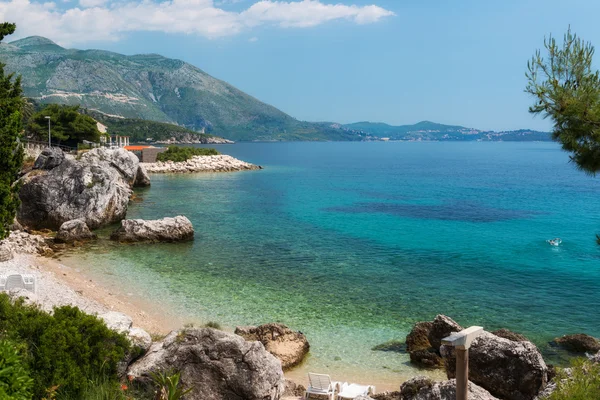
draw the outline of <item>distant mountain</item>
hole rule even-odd
[[[331,125],[299,121],[277,109],[256,99],[228,84],[183,61],[170,59],[154,54],[127,56],[107,51],[64,49],[48,39],[40,37],[31,37],[0,45],[0,60],[7,65],[5,70],[22,74],[25,95],[43,103],[81,104],[82,108],[95,109],[107,114],[131,118],[173,123],[195,131],[209,133],[234,140],[363,140],[364,136],[351,130],[336,128]]]
[[[547,132],[542,132],[530,130],[502,131],[501,132],[485,131],[461,126],[445,125],[428,121],[423,121],[412,125],[393,126],[383,123],[363,122],[341,125],[342,128],[391,140],[411,140],[434,141],[551,141],[551,134]]]

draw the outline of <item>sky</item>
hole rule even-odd
[[[527,62],[549,33],[560,38],[569,27],[582,38],[600,47],[600,0],[337,0],[57,0],[53,2],[29,0],[0,0],[0,21],[17,22],[17,32],[6,41],[34,35],[44,36],[65,47],[86,49],[95,48],[127,54],[156,53],[188,62],[300,120],[348,123],[360,121],[384,122],[395,125],[410,124],[424,120],[488,130],[536,129],[551,130],[550,121],[530,115],[527,110],[533,99],[524,92]]]

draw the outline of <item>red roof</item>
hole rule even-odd
[[[140,151],[146,148],[152,147],[151,146],[137,145],[133,145],[131,146],[125,146],[124,149],[131,151]]]

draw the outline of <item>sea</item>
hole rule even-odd
[[[136,191],[138,199],[130,205],[127,218],[153,219],[184,214],[194,223],[195,241],[181,244],[121,245],[104,240],[77,256],[78,266],[110,280],[112,284],[167,306],[178,315],[200,323],[216,322],[229,331],[237,326],[279,322],[304,333],[311,344],[310,356],[291,375],[299,379],[308,372],[329,373],[334,380],[353,381],[392,389],[414,374],[438,376],[440,372],[414,369],[406,353],[391,345],[392,351],[373,350],[375,346],[391,341],[403,341],[416,321],[432,320],[438,313],[450,316],[464,327],[479,325],[490,331],[504,327],[527,336],[550,358],[562,358],[548,342],[559,335],[578,333],[600,336],[600,249],[595,235],[600,232],[600,180],[578,170],[556,143],[526,142],[295,142],[291,143],[245,143],[213,146],[223,153],[265,167],[261,170],[244,172],[152,175],[152,187]],[[561,237],[562,245],[554,248],[546,240]]]

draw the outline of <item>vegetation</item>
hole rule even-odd
[[[82,143],[84,140],[92,142],[98,142],[101,134],[98,130],[96,121],[92,118],[79,112],[79,106],[70,106],[54,104],[50,104],[32,116],[27,127],[27,134],[44,141],[48,134],[48,120],[45,118],[49,115],[51,123],[51,137],[61,143],[73,147],[77,147],[77,144]]]
[[[108,329],[104,323],[94,316],[88,315],[76,308],[68,306],[56,308],[51,315],[34,306],[25,305],[20,299],[12,304],[7,294],[0,294],[0,331],[3,337],[24,347],[27,354],[25,361],[33,381],[33,392],[34,398],[50,397],[49,392],[55,391],[60,397],[80,399],[88,388],[90,380],[99,377],[106,377],[111,383],[117,384],[116,373],[117,364],[130,349],[129,341],[125,336]]]
[[[221,154],[215,149],[211,148],[183,147],[173,146],[169,146],[167,151],[158,154],[157,159],[159,161],[169,161],[180,162],[185,161],[195,156],[208,156]]]
[[[180,385],[180,372],[171,371],[169,372],[159,372],[151,373],[152,379],[157,389],[155,400],[180,400],[184,396],[193,389],[183,390]]]
[[[555,391],[545,400],[579,400],[600,399],[600,364],[594,363],[584,359],[579,359],[574,361],[570,373],[568,373],[564,370],[559,370],[555,380],[557,386]]]
[[[589,42],[585,42],[572,33],[569,28],[560,47],[552,36],[543,41],[548,54],[544,59],[539,49],[528,64],[526,92],[534,97],[535,103],[528,110],[533,114],[552,119],[554,126],[552,134],[553,139],[561,143],[563,149],[571,153],[570,158],[580,169],[589,174],[594,175],[600,170],[600,82],[599,71],[592,71],[592,60],[595,48]]]
[[[31,389],[33,385],[33,381],[29,376],[26,370],[24,362],[15,345],[7,340],[0,340],[0,399],[27,400],[31,399],[32,394]]]
[[[4,64],[0,63],[0,241],[9,235],[9,226],[13,223],[19,203],[18,193],[19,187],[14,184],[18,177],[23,161],[23,150],[19,143],[19,138],[21,130],[21,112],[23,105],[20,76],[14,79],[14,74],[4,74]],[[12,34],[16,28],[16,24],[0,23],[0,42],[8,35]]]

